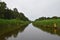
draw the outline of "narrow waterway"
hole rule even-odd
[[[32,23],[28,25],[23,32],[18,32],[17,36],[15,38],[12,34],[12,36],[4,39],[8,40],[60,40],[60,36],[53,34],[51,34],[45,31],[45,32],[40,29],[33,26]]]

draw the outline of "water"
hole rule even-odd
[[[44,31],[39,28],[35,27],[31,24],[30,24],[21,32],[17,30],[18,31],[9,32],[14,34],[9,34],[11,35],[7,36],[9,33],[6,35],[5,36],[3,40],[60,40],[60,36],[57,34],[51,34],[50,32]]]

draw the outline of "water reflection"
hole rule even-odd
[[[11,25],[10,26],[8,25],[8,26],[4,26],[4,27],[3,26],[0,28],[0,40],[60,40],[60,32],[59,31],[60,29],[57,29],[57,28],[49,28],[49,27],[43,27],[43,26],[39,26],[38,28],[37,26],[36,27],[31,24],[30,24],[27,26],[26,24],[25,26],[17,26],[15,25],[15,26]],[[57,34],[57,35],[51,35],[51,34]],[[56,36],[59,35],[59,36]],[[5,28],[4,27],[5,27]],[[42,31],[43,30],[43,31]],[[48,33],[47,32],[48,32]],[[51,33],[51,34],[50,34]]]
[[[45,26],[41,26],[33,25],[36,27],[42,30],[51,34],[54,34],[60,36],[60,28],[55,28],[51,26],[52,27],[48,26],[50,27]]]
[[[12,36],[14,36],[16,38],[19,32],[23,32],[24,30],[27,26],[27,25],[22,26],[16,25],[15,26],[11,25],[3,25],[5,26],[0,26],[1,27],[0,30],[0,40],[5,40]]]

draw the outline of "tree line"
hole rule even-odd
[[[26,21],[30,21],[29,20],[22,12],[18,12],[17,8],[15,8],[12,10],[7,7],[5,2],[0,2],[0,19],[17,19]]]
[[[35,20],[35,21],[38,20],[44,20],[55,19],[60,19],[60,17],[54,16],[52,17],[41,17]]]

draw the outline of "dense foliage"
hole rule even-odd
[[[27,17],[26,18],[22,12],[19,13],[17,9],[18,8],[15,8],[12,10],[8,8],[7,7],[5,2],[0,2],[0,19],[17,19],[25,21],[29,21]]]

